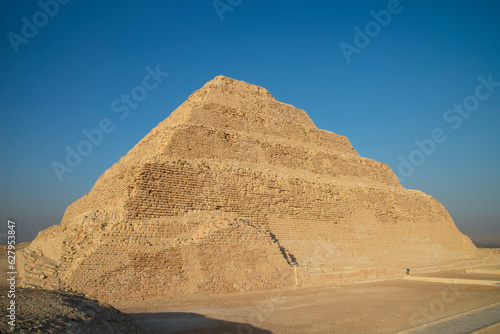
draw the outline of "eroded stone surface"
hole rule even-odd
[[[472,258],[478,254],[469,238],[460,233],[444,207],[436,200],[422,192],[404,189],[388,165],[359,156],[345,137],[317,128],[304,111],[278,101],[263,88],[219,75],[198,90],[98,179],[91,191],[68,207],[60,224],[44,230],[21,255],[21,273],[24,284],[49,288],[65,287],[105,301],[119,301],[171,294],[231,292],[284,287],[299,284],[385,277],[402,273],[406,267],[441,265]]]

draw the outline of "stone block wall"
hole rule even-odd
[[[341,267],[351,265],[363,266],[420,264],[450,261],[464,257],[462,243],[455,242],[462,238],[445,209],[435,200],[421,192],[407,191],[401,188],[367,186],[361,183],[349,183],[326,177],[320,178],[313,174],[296,177],[279,175],[279,170],[247,168],[240,164],[226,165],[198,161],[176,160],[148,164],[143,167],[135,184],[130,201],[126,203],[127,218],[141,220],[181,215],[190,210],[227,212],[248,219],[274,234],[286,249],[296,257],[299,265],[306,262],[317,265],[317,261],[324,261],[321,257],[313,261],[312,253],[317,252],[314,241],[328,242],[329,263]],[[473,253],[475,247],[469,247],[468,252]],[[369,249],[378,249],[375,254]]]
[[[197,91],[98,179],[91,191],[68,207],[61,223],[41,232],[29,247],[19,253],[20,274],[25,285],[76,290],[104,301],[134,300],[156,296],[191,293],[220,293],[275,288],[304,283],[331,282],[389,276],[411,266],[436,266],[477,256],[477,250],[467,237],[459,232],[445,208],[433,198],[420,192],[404,189],[387,165],[359,156],[345,137],[317,129],[304,111],[277,101],[263,88],[224,77],[217,77]]]
[[[294,284],[291,268],[282,254],[278,241],[268,232],[260,229],[247,220],[238,219],[233,216],[216,212],[211,214],[196,212],[191,212],[181,217],[172,217],[168,219],[157,219],[126,221],[107,219],[105,223],[91,230],[80,230],[76,233],[64,236],[62,256],[58,258],[53,267],[57,278],[49,282],[58,288],[62,287],[81,292],[91,297],[112,302],[125,301],[172,294],[233,292],[290,286]],[[47,277],[31,277],[25,273],[25,285],[49,287]],[[47,265],[43,261],[26,268],[25,272],[43,271]],[[40,256],[44,253],[35,246],[27,252],[37,251]],[[95,224],[89,217],[82,226]]]

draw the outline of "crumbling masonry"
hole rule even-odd
[[[75,290],[92,297],[111,302],[171,294],[231,292],[275,288],[318,282],[330,282],[402,275],[408,266],[432,266],[451,263],[476,256],[476,247],[456,227],[446,210],[439,202],[422,192],[404,189],[390,168],[385,164],[359,156],[345,137],[317,128],[304,111],[278,101],[264,88],[218,75],[198,90],[98,179],[91,191],[68,207],[61,223],[44,230],[20,255],[20,272],[24,285]]]

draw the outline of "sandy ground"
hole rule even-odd
[[[137,303],[114,305],[121,310],[129,314],[145,327],[160,333],[309,333],[392,333],[484,306],[500,302],[500,286],[484,286],[422,282],[404,279],[362,283],[335,286],[310,286],[284,290],[266,291],[208,296],[204,295],[176,296],[157,298]],[[433,277],[458,277],[471,280],[473,276],[456,271],[452,272],[432,273]],[[473,274],[475,279],[493,279],[492,275]],[[500,275],[494,278],[500,282]]]
[[[498,328],[500,317],[500,303],[497,303],[492,306],[477,309],[454,316],[423,326],[398,333],[399,334],[465,334],[490,333]]]

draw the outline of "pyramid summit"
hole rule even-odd
[[[75,290],[89,296],[110,302],[175,294],[232,292],[276,288],[304,284],[351,281],[402,275],[407,268],[449,265],[477,256],[477,250],[470,240],[458,230],[445,208],[435,199],[421,192],[403,188],[389,166],[358,155],[346,137],[317,128],[305,111],[278,101],[265,88],[218,75],[195,92],[116,163],[99,177],[91,191],[68,207],[60,224],[41,231],[31,245],[20,253],[20,274],[24,285]]]

